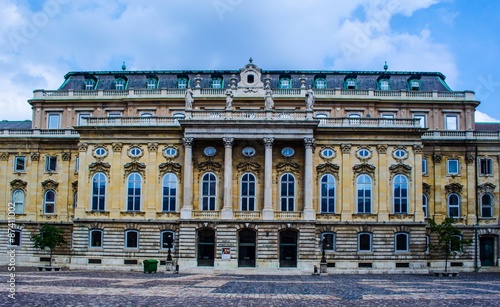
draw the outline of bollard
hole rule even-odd
[[[172,273],[177,274],[179,273],[179,266],[177,263],[175,266],[175,271]]]

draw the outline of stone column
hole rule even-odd
[[[341,211],[341,221],[352,221],[352,213],[356,211],[354,198],[355,200],[355,182],[354,184],[352,165],[350,158],[351,158],[351,144],[341,144],[342,158],[342,174],[341,187],[340,191],[342,195],[341,202],[342,206]]]
[[[441,190],[445,190],[444,189],[446,174],[442,175],[442,161],[443,155],[439,153],[433,153],[433,170],[434,176],[433,183],[435,188],[434,189],[433,209],[431,212],[430,201],[428,203],[428,207],[429,217],[434,219],[437,223],[441,223],[447,215],[447,210],[446,193],[443,198]],[[441,180],[437,181],[437,178],[444,178]]]
[[[415,222],[424,222],[425,218],[422,205],[423,199],[423,179],[421,175],[422,173],[422,164],[423,144],[414,144],[413,147],[415,160],[414,173],[413,171],[414,185],[413,189],[414,191],[414,200],[415,198],[414,205],[415,203],[414,218]],[[409,213],[412,213],[410,208],[409,206]],[[411,183],[411,181],[408,182]],[[411,201],[409,205],[410,206]]]
[[[268,138],[264,138],[265,153],[264,186],[264,197],[263,220],[274,220],[274,212],[272,202],[272,149],[274,138]]]
[[[227,137],[223,139],[225,149],[224,172],[224,190],[223,207],[221,213],[221,219],[233,219],[232,196],[232,177],[233,172],[232,161],[232,149],[234,138]]]
[[[316,220],[315,210],[313,208],[313,156],[314,138],[304,138],[305,150],[305,158],[304,181],[304,220]]]
[[[392,212],[392,203],[390,190],[390,184],[389,175],[387,164],[387,156],[388,144],[377,144],[378,162],[378,204],[373,203],[373,212],[376,213],[378,212],[378,217],[379,221],[389,221],[389,213]],[[378,209],[379,210],[375,210],[377,205]]]
[[[193,187],[193,178],[192,151],[192,147],[194,140],[193,138],[183,138],[183,144],[185,149],[184,156],[184,176],[183,183],[183,205],[181,209],[180,216],[181,219],[188,219],[192,218],[193,204],[192,205]]]

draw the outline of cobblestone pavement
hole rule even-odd
[[[138,272],[80,271],[38,272],[31,268],[24,268],[16,272],[15,299],[9,298],[8,275],[6,268],[0,274],[0,278],[5,281],[0,289],[0,306],[182,306],[360,306],[500,306],[500,273],[462,273],[457,277],[436,277],[428,275],[332,275],[325,276],[295,275],[278,276],[274,275],[174,274],[168,273],[146,274]]]

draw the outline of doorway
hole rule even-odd
[[[280,267],[297,267],[297,232],[291,230],[281,231],[279,236],[280,242],[279,241],[280,249],[280,253],[279,257],[280,261],[279,263]]]
[[[479,241],[480,249],[480,256],[481,266],[494,266],[494,238],[492,237],[480,237]]]
[[[239,232],[238,258],[238,267],[255,267],[256,259],[256,232],[252,230],[247,229]]]
[[[199,231],[198,232],[198,266],[214,266],[215,244],[215,231],[210,229],[204,229]]]

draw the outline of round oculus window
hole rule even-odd
[[[96,156],[101,157],[106,155],[107,154],[107,150],[106,149],[102,147],[97,147],[99,148],[96,148],[94,152]]]
[[[358,152],[358,156],[362,158],[366,158],[370,157],[370,151],[366,149],[360,149]]]
[[[140,148],[134,147],[135,148],[131,148],[130,151],[129,150],[131,156],[136,157],[140,156],[142,154],[142,150]]]
[[[217,150],[213,147],[209,146],[204,149],[204,153],[205,155],[210,157],[215,155],[216,151]]]
[[[252,147],[245,147],[244,149],[243,147],[242,154],[246,157],[250,157],[254,156],[256,152],[254,148]]]
[[[401,149],[397,149],[394,153],[394,157],[400,159],[401,159],[405,158],[407,154],[405,150]]]
[[[282,149],[281,154],[285,157],[292,157],[294,155],[294,151],[293,149],[289,147],[286,147]]]
[[[176,151],[178,150],[172,147],[167,147],[169,148],[166,148],[164,152],[166,156],[170,157],[174,157],[176,156],[178,152]]]
[[[324,158],[333,158],[335,154],[333,149],[329,148],[326,148],[321,151],[321,156]]]

